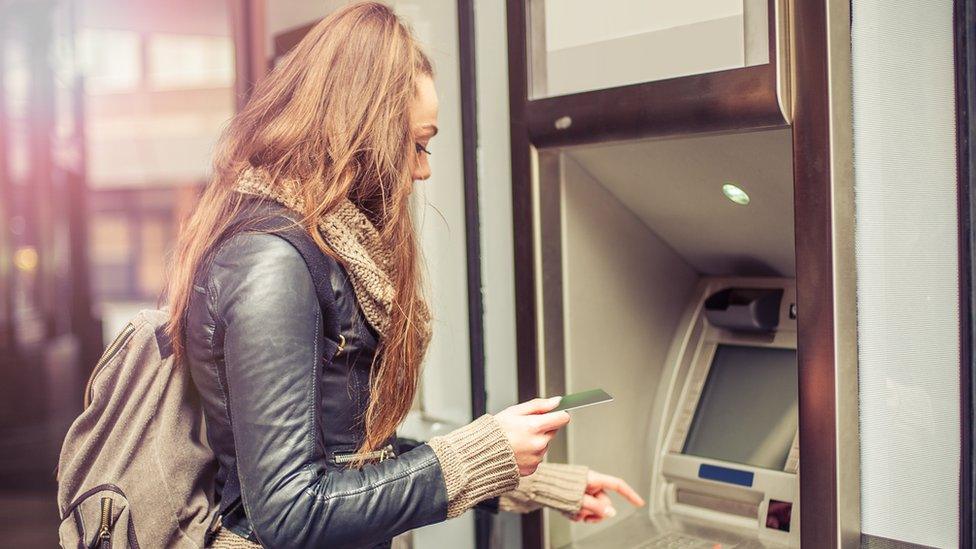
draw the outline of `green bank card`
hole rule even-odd
[[[550,412],[560,411],[564,411],[612,401],[613,397],[602,389],[595,389],[571,394],[562,396],[559,405]]]

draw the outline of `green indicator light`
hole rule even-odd
[[[733,202],[743,205],[747,205],[750,201],[750,199],[746,192],[739,187],[733,184],[728,183],[723,185],[722,190],[726,197]]]

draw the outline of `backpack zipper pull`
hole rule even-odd
[[[100,526],[97,537],[99,547],[111,547],[111,535],[110,526],[113,502],[110,497],[103,497],[101,500],[101,509]]]

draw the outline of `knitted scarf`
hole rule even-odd
[[[335,210],[323,216],[317,223],[317,227],[323,238],[340,259],[352,283],[358,304],[371,326],[382,336],[386,334],[389,327],[394,291],[392,277],[395,270],[390,249],[382,240],[378,230],[360,209],[348,199],[344,199]],[[239,174],[235,187],[235,191],[271,199],[299,213],[304,213],[304,203],[296,181],[283,181],[274,186],[268,173],[261,169],[247,168]],[[423,349],[430,338],[430,313],[425,304],[421,301],[417,319],[422,325]]]

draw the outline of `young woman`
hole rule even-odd
[[[253,97],[229,125],[216,154],[213,179],[181,234],[167,296],[173,315],[167,328],[177,355],[187,363],[203,400],[209,441],[218,459],[217,484],[222,523],[214,547],[388,547],[393,536],[410,529],[453,517],[478,504],[524,512],[547,504],[574,520],[598,521],[615,513],[605,492],[614,489],[638,506],[644,503],[623,481],[581,467],[540,463],[551,439],[570,419],[565,412],[547,413],[557,401],[538,399],[481,417],[462,428],[412,447],[394,434],[414,400],[421,363],[430,335],[428,310],[422,295],[418,251],[408,200],[414,181],[429,178],[428,145],[437,132],[437,104],[431,64],[402,22],[384,4],[358,3],[339,10],[318,24],[254,91]],[[336,306],[324,311],[316,298],[316,282],[298,250],[276,233],[228,230],[259,204],[274,203],[290,212],[332,264],[328,276]],[[337,319],[341,337],[330,345],[324,326]]]

